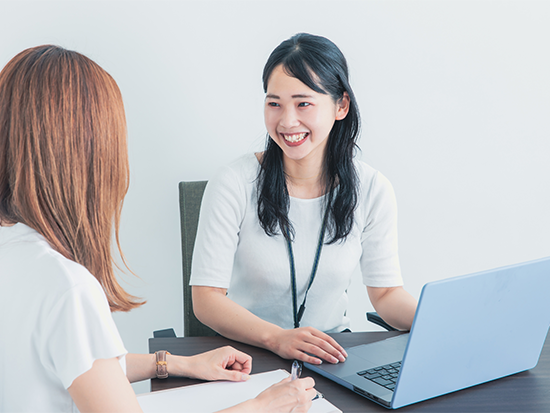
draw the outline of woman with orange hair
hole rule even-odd
[[[128,311],[145,303],[125,292],[115,279],[111,246],[112,230],[120,253],[118,230],[123,199],[128,189],[128,164],[125,115],[120,91],[111,76],[84,55],[55,46],[40,46],[23,51],[12,59],[0,73],[0,332],[0,411],[75,411],[75,406],[81,411],[139,411],[140,407],[129,383],[166,374],[213,380],[246,380],[251,370],[251,357],[228,347],[190,357],[173,356],[165,352],[158,355],[127,354],[111,315],[111,311]],[[248,411],[307,411],[314,396],[313,379],[291,381],[287,379],[266,390],[257,397],[229,410]],[[156,357],[165,357],[166,364],[156,362]],[[25,397],[30,389],[33,397]]]

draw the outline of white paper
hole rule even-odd
[[[172,412],[195,413],[209,413],[233,406],[256,396],[270,386],[289,376],[289,373],[283,370],[275,370],[273,371],[251,375],[250,379],[244,382],[231,382],[225,381],[213,382],[142,394],[137,395],[138,402],[145,413],[167,413]],[[342,412],[325,399],[318,399],[313,401],[310,413],[340,413]]]

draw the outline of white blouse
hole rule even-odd
[[[90,369],[95,360],[118,357],[124,371],[126,350],[113,320],[105,293],[97,280],[82,266],[64,257],[53,249],[41,235],[26,225],[19,223],[11,227],[0,227],[0,411],[69,412],[78,411],[67,390],[75,379]]]
[[[254,154],[247,154],[221,170],[207,185],[202,203],[198,231],[193,255],[191,285],[228,288],[228,297],[261,318],[284,328],[293,328],[293,312],[289,257],[283,235],[266,236],[258,221],[256,181],[259,164]],[[397,251],[397,213],[394,193],[391,184],[382,174],[360,161],[355,161],[360,183],[359,203],[355,215],[353,229],[345,241],[323,246],[316,276],[308,295],[301,326],[312,326],[324,332],[337,332],[349,327],[349,320],[346,314],[348,303],[347,291],[354,271],[358,265],[361,269],[364,285],[376,287],[390,287],[403,285]],[[293,247],[296,269],[298,307],[302,302],[309,280],[316,250],[322,221],[324,197],[313,199],[290,198],[289,217],[295,229]]]

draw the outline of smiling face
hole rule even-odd
[[[347,94],[336,104],[330,95],[316,92],[294,77],[288,75],[280,64],[274,69],[269,78],[266,95],[264,114],[267,131],[271,137],[283,151],[285,164],[289,161],[301,161],[305,160],[322,161],[328,137],[335,121],[345,118],[349,108],[349,98]]]

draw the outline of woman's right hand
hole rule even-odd
[[[289,330],[281,329],[275,334],[270,345],[270,349],[281,357],[287,359],[294,359],[313,364],[321,364],[323,360],[333,363],[344,362],[347,356],[344,348],[337,343],[332,337],[312,327],[304,327]]]
[[[316,390],[313,388],[315,384],[314,380],[309,377],[301,379],[297,379],[292,381],[289,377],[273,385],[258,395],[255,399],[257,403],[257,412],[307,412],[311,406],[312,400],[316,395]]]
[[[316,395],[316,390],[313,388],[315,383],[313,379],[309,377],[292,381],[289,377],[271,386],[262,392],[255,398],[218,413],[245,413],[298,413],[307,412],[311,406],[312,400]]]

